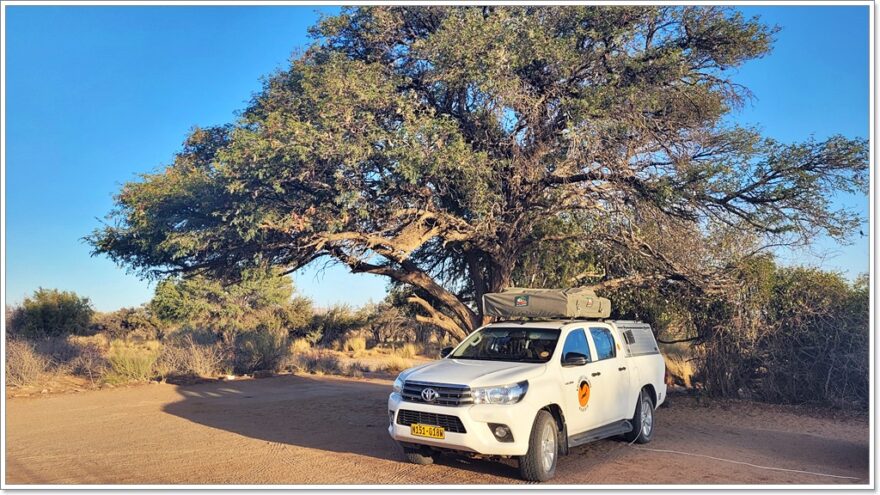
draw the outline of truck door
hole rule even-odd
[[[590,326],[589,331],[589,337],[594,350],[595,361],[589,365],[590,376],[594,383],[593,390],[597,404],[597,415],[601,418],[596,426],[600,426],[631,417],[631,411],[627,412],[628,393],[630,389],[629,372],[621,346],[610,328],[603,326]]]
[[[569,436],[585,431],[593,422],[592,417],[594,413],[588,376],[588,368],[592,358],[584,329],[574,329],[567,334],[560,359],[561,363],[561,373],[564,414],[566,421]]]

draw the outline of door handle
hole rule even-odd
[[[591,376],[595,377],[601,375],[601,372],[593,372]]]
[[[622,371],[626,370],[626,367],[622,367],[618,368],[618,371]]]

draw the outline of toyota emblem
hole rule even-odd
[[[421,396],[424,401],[430,403],[434,402],[439,396],[438,392],[431,388],[426,388],[421,391]]]

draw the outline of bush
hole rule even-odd
[[[286,332],[280,329],[260,328],[260,329],[239,333],[235,339],[235,370],[239,373],[250,373],[263,370],[278,371],[289,355],[288,340]]]
[[[108,361],[104,356],[99,346],[93,343],[79,344],[79,352],[69,363],[69,369],[74,374],[88,379],[94,384],[98,379],[106,374],[108,365]]]
[[[357,354],[366,350],[366,339],[363,337],[352,337],[347,339],[346,338],[344,345],[345,349],[353,352]]]
[[[6,347],[6,384],[13,387],[22,387],[39,382],[49,368],[49,360],[35,351],[33,345],[29,342],[18,340],[8,340]]]
[[[103,333],[112,338],[124,338],[130,336],[139,336],[149,339],[155,339],[159,337],[160,324],[157,318],[144,306],[135,308],[124,308],[108,313],[98,313],[94,315],[91,327],[93,331]]]
[[[166,341],[159,356],[157,367],[160,375],[164,377],[177,376],[202,377],[212,377],[228,373],[231,368],[228,357],[228,353],[222,344],[213,339],[206,341],[191,333],[176,336]]]
[[[342,374],[345,368],[339,358],[331,352],[316,350],[293,356],[292,361],[293,366],[300,371],[316,374],[326,374],[337,375]]]
[[[110,368],[104,377],[104,381],[111,384],[117,384],[150,380],[155,374],[155,365],[159,355],[160,343],[153,341],[138,343],[131,343],[118,340],[111,342],[108,358]]]
[[[39,338],[49,336],[64,336],[74,334],[84,334],[88,332],[93,314],[89,299],[81,297],[72,292],[66,292],[39,288],[32,297],[25,298],[21,306],[14,308],[8,322],[11,334],[27,338]]]
[[[356,311],[347,305],[338,305],[332,307],[323,313],[314,315],[309,324],[301,333],[315,345],[319,343],[325,346],[337,345],[341,347],[340,340],[350,332],[367,327],[369,316],[368,308]]]

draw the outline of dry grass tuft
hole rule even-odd
[[[381,362],[375,369],[375,371],[395,372],[399,372],[411,367],[412,367],[412,363],[409,359],[396,355],[392,355]]]
[[[120,384],[129,382],[148,381],[155,375],[154,367],[160,354],[160,343],[156,341],[132,342],[125,342],[118,339],[111,342],[108,358],[110,368],[104,376],[104,381],[111,384]]]
[[[419,350],[413,343],[407,343],[399,348],[395,349],[393,354],[401,358],[407,359],[411,359],[415,357],[419,354]]]
[[[357,354],[361,353],[366,350],[366,339],[363,337],[352,337],[345,340],[344,344],[344,348]]]
[[[296,355],[304,353],[311,351],[312,347],[311,343],[307,339],[303,338],[299,338],[294,340],[290,345],[290,354],[295,356]]]
[[[682,356],[665,356],[667,373],[672,377],[674,383],[680,384],[689,389],[693,386],[692,380],[696,370],[692,361]]]

